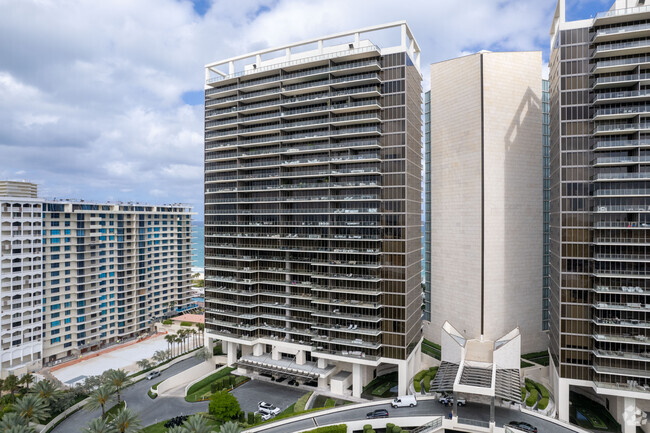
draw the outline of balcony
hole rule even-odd
[[[593,212],[598,213],[608,213],[612,212],[617,213],[625,213],[634,212],[632,213],[641,212],[650,212],[650,206],[628,205],[600,205],[594,208]]]
[[[623,261],[628,262],[626,261],[637,262],[643,262],[650,261],[650,255],[640,254],[594,254],[594,259],[597,261]]]
[[[593,25],[597,26],[608,25],[636,20],[643,20],[650,19],[650,6],[639,6],[630,8],[616,9],[598,13],[595,18]]]
[[[593,334],[594,339],[597,341],[602,342],[621,343],[625,344],[642,345],[650,345],[650,338],[643,335],[635,335],[633,336],[628,334],[622,335]]]
[[[640,106],[629,106],[613,108],[606,108],[598,109],[595,114],[592,120],[596,121],[600,120],[621,119],[633,118],[641,114],[650,114],[650,105],[644,105]]]
[[[594,96],[593,102],[594,104],[607,103],[626,103],[640,101],[645,101],[650,99],[650,89],[645,89],[641,90],[608,92],[599,93]],[[650,62],[650,56],[649,59]]]
[[[650,188],[633,188],[629,189],[599,189],[594,192],[594,196],[598,197],[602,197],[631,196],[645,196],[650,195]]]
[[[596,293],[607,294],[645,294],[650,295],[650,291],[646,292],[643,288],[636,286],[628,286],[614,287],[598,285],[593,289]]]
[[[626,165],[640,163],[645,163],[650,162],[650,156],[622,156],[620,157],[604,157],[596,158],[593,162],[594,166],[617,165]]]
[[[592,53],[592,58],[597,58],[618,56],[622,56],[646,53],[650,51],[650,40],[643,39],[641,40],[619,42],[614,42],[598,45]]]
[[[644,85],[650,84],[650,73],[642,73],[638,74],[629,74],[613,76],[597,77],[592,88],[595,90],[616,87],[622,87],[634,85],[637,83]]]
[[[604,350],[600,349],[596,349],[591,352],[598,358],[609,359],[623,359],[635,361],[650,362],[650,352],[642,352],[638,353],[634,352],[616,351]]]
[[[594,176],[593,180],[598,182],[607,181],[614,181],[619,180],[623,181],[642,180],[650,180],[650,172],[643,172],[639,173],[599,173]]]
[[[629,311],[633,311],[650,312],[650,304],[638,303],[629,303],[595,302],[594,307],[598,310],[606,310]]]
[[[650,62],[650,55],[642,55],[634,57],[608,60],[602,60],[595,63],[590,72],[595,74],[610,73],[628,71],[632,71],[638,66],[646,64]]]
[[[642,23],[644,24],[627,25],[619,27],[615,27],[602,29],[599,29],[594,36],[593,41],[595,43],[599,43],[627,39],[633,39],[643,37],[650,36],[650,23]]]
[[[598,136],[609,135],[613,135],[628,134],[650,130],[650,123],[631,123],[627,124],[599,125],[593,129],[593,135]]]
[[[596,373],[601,374],[606,374],[623,376],[638,377],[650,378],[650,369],[646,370],[634,369],[615,367],[608,367],[602,366],[595,362],[592,365],[592,367]]]
[[[647,322],[635,319],[629,319],[607,318],[601,318],[596,317],[592,321],[594,324],[602,326],[615,327],[643,328],[650,328],[650,322]]]

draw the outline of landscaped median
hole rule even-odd
[[[209,400],[211,395],[222,390],[231,390],[251,379],[247,378],[249,377],[232,375],[231,372],[236,369],[228,366],[215,372],[193,384],[188,388],[185,400],[189,402],[193,402]]]

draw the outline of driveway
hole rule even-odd
[[[263,433],[283,433],[313,429],[318,426],[365,419],[367,413],[379,408],[388,409],[390,417],[433,416],[440,415],[445,416],[449,414],[449,408],[441,405],[436,400],[421,400],[416,407],[393,409],[387,404],[378,404],[370,407],[356,408],[352,407],[348,409],[343,408],[332,414],[317,416],[285,425],[274,427],[271,423],[267,429],[262,430]],[[540,432],[547,433],[569,433],[575,430],[517,411],[498,407],[495,411],[496,425],[501,427],[512,420],[525,421],[537,427]],[[459,417],[477,420],[489,421],[489,406],[470,402],[465,406],[459,409]],[[404,425],[409,425],[407,420]]]
[[[131,386],[122,392],[122,397],[127,403],[128,408],[137,413],[144,427],[176,416],[208,411],[209,402],[188,403],[184,399],[184,386],[171,390],[164,395],[152,400],[148,397],[147,392],[152,385],[170,377],[202,362],[196,358],[192,357],[176,364],[163,371],[160,377],[150,380],[143,380]],[[92,419],[101,417],[101,410],[89,412],[83,409],[70,416],[54,428],[51,432],[58,433],[67,433],[80,432]],[[117,401],[113,401],[109,406],[113,405]]]
[[[304,387],[294,389],[289,386],[285,386],[264,381],[252,380],[230,392],[236,397],[239,402],[241,410],[247,412],[254,412],[258,410],[257,402],[262,401],[273,404],[282,410],[284,410],[296,401],[300,397],[308,392]]]

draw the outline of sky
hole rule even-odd
[[[429,86],[428,64],[479,51],[542,50],[544,62],[548,61],[549,31],[556,0],[234,0],[0,0],[0,179],[27,180],[38,184],[42,198],[72,198],[100,201],[130,201],[156,204],[187,203],[193,206],[199,220],[203,220],[203,96],[205,64],[249,52],[349,30],[406,19],[422,51],[421,63],[425,89]],[[566,0],[567,20],[587,18],[609,8],[613,0]]]

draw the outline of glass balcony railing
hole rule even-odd
[[[641,73],[639,74],[632,74],[613,76],[601,77],[597,77],[595,84],[596,86],[599,85],[609,84],[622,82],[633,81],[650,80],[650,73]],[[650,23],[649,28],[650,30]]]
[[[642,40],[630,41],[620,42],[616,42],[598,45],[595,50],[595,54],[618,50],[624,49],[639,48],[650,48],[650,40],[644,39]]]
[[[650,96],[650,89],[642,89],[644,90],[627,91],[623,91],[600,93],[596,94],[594,98],[594,102],[609,100],[614,99]],[[650,56],[649,59],[650,62]]]
[[[591,71],[593,74],[597,69],[609,67],[614,67],[629,66],[647,63],[650,62],[650,55],[643,55],[634,57],[615,59],[598,61],[592,66]]]
[[[626,131],[633,132],[643,130],[650,129],[650,123],[630,123],[628,124],[600,125],[596,126],[593,130],[593,134],[596,134],[606,132],[625,133]]]
[[[623,147],[650,146],[650,140],[605,140],[601,141],[595,142],[594,149],[605,149]]]
[[[596,165],[601,164],[606,164],[629,163],[650,162],[650,156],[623,156],[619,157],[606,157],[596,158],[594,162]]]
[[[593,178],[595,180],[600,180],[604,181],[611,180],[650,180],[650,172],[645,173],[600,173],[596,174]]]
[[[631,115],[642,113],[650,113],[650,105],[646,106],[633,106],[612,108],[608,108],[598,109],[594,115],[594,119],[600,116],[622,115],[633,114]]]
[[[645,23],[641,24],[631,25],[601,29],[596,32],[595,37],[596,38],[604,36],[608,36],[618,34],[642,31],[646,30],[650,30],[650,23]]]
[[[650,188],[631,188],[629,189],[604,189],[596,190],[594,195],[598,197],[603,196],[641,196],[650,195]]]

